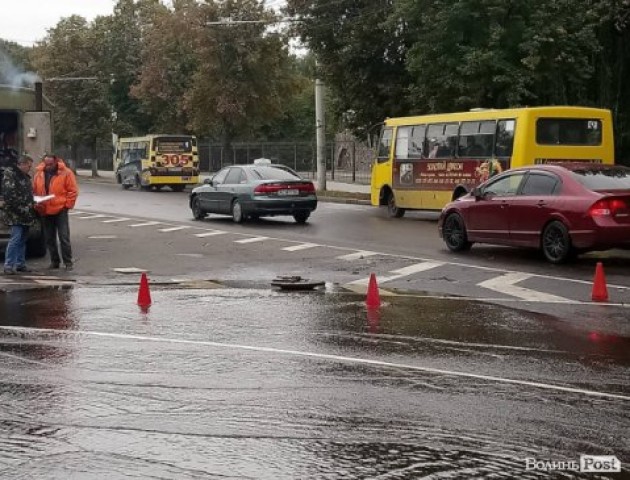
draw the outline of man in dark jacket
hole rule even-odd
[[[29,173],[33,165],[33,159],[26,155],[19,158],[16,164],[5,168],[2,183],[2,189],[4,200],[4,220],[6,224],[11,226],[11,235],[5,251],[4,274],[13,275],[19,272],[29,272],[25,261],[26,249],[26,243],[30,227],[34,224],[36,218],[31,177]]]

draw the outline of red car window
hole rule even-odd
[[[630,168],[619,166],[613,166],[609,167],[574,169],[572,172],[574,176],[582,185],[591,190],[630,190]]]
[[[546,174],[536,173],[530,173],[522,187],[520,195],[539,195],[537,196],[546,195],[552,195],[557,192],[557,187],[559,184],[559,180],[554,176]]]

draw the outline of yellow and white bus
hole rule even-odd
[[[407,209],[440,210],[449,202],[465,194],[494,174],[507,169],[532,164],[567,161],[582,161],[614,164],[614,150],[612,116],[610,110],[582,107],[551,106],[513,109],[477,109],[466,112],[395,118],[389,118],[384,122],[371,179],[371,203],[375,206],[387,206],[389,216],[402,217]]]
[[[196,136],[186,135],[153,134],[140,137],[119,138],[115,145],[114,160],[114,168],[116,180],[125,190],[134,186],[140,189],[147,190],[154,188],[158,190],[167,185],[174,191],[183,191],[186,185],[195,185],[199,183],[199,160]]]

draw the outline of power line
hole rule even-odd
[[[285,18],[272,20],[233,20],[228,18],[223,20],[205,22],[205,26],[231,26],[235,25],[258,24],[265,24],[292,23],[301,21],[301,19],[295,18],[290,18],[289,17]]]
[[[59,81],[74,81],[95,80],[99,80],[99,77],[52,77],[50,78],[44,79],[44,81],[52,82]]]

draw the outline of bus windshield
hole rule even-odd
[[[182,137],[170,136],[168,137],[159,137],[154,140],[155,151],[160,154],[181,153],[189,153],[192,151],[193,141],[191,137]]]

